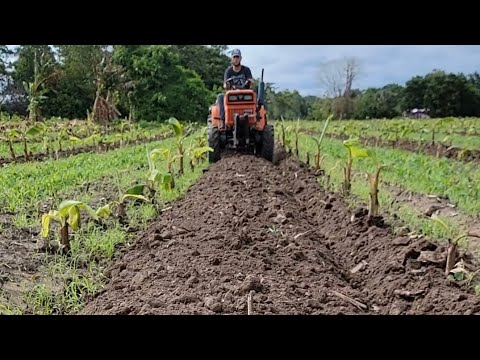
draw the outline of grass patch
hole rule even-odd
[[[56,255],[47,264],[47,270],[41,279],[26,294],[24,299],[25,305],[22,313],[47,314],[69,314],[78,312],[82,309],[86,301],[99,291],[105,284],[106,279],[104,275],[105,269],[119,248],[131,244],[138,235],[138,231],[145,230],[148,226],[161,212],[160,210],[183,195],[188,189],[202,174],[204,169],[208,164],[204,161],[192,172],[188,166],[181,177],[175,170],[175,187],[170,190],[164,189],[157,183],[155,202],[128,202],[127,207],[127,224],[122,224],[114,217],[100,223],[96,223],[87,218],[83,219],[80,229],[71,235],[71,251],[68,256]],[[90,198],[97,208],[111,202],[118,196],[117,187],[115,177],[110,174],[99,183],[92,184],[88,193],[79,193],[75,199],[83,200]],[[133,169],[128,170],[123,167],[123,171],[118,178],[120,189],[125,189],[135,184],[145,182],[148,176],[148,164],[146,151],[156,148],[153,143],[148,147],[142,147],[141,153],[135,161],[129,159],[133,164]],[[97,158],[97,168],[109,169],[113,175],[115,171],[113,164],[105,165],[111,159],[102,157],[101,161]],[[175,152],[177,146],[175,139],[170,139],[158,144]],[[49,242],[59,242],[58,225],[54,224]],[[156,160],[156,167],[162,173],[167,171],[168,165],[167,161]],[[202,133],[198,132],[192,135],[192,139]],[[67,198],[62,196],[56,200],[60,201]],[[135,156],[136,152],[131,152],[131,156]],[[70,188],[73,194],[76,188]],[[189,161],[188,155],[184,163]]]

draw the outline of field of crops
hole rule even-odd
[[[155,217],[164,209],[164,204],[182,194],[200,174],[205,162],[204,146],[206,139],[199,125],[179,124],[174,122],[149,129],[149,136],[137,141],[133,134],[141,131],[126,130],[123,123],[111,129],[109,137],[123,141],[122,145],[105,149],[83,147],[78,153],[66,154],[60,158],[53,156],[22,162],[7,162],[1,166],[0,177],[0,313],[21,313],[54,314],[76,312],[86,299],[101,288],[103,269],[120,245],[127,243]],[[77,136],[83,131],[88,134],[98,129],[85,124],[69,125],[63,123],[58,127],[72,129]],[[179,153],[185,155],[182,162],[183,174],[180,168]],[[16,126],[8,126],[6,131],[12,131]]]
[[[107,127],[85,122],[53,121],[34,126],[12,121],[2,123],[0,190],[0,313],[11,314],[248,314],[480,314],[480,281],[478,276],[480,248],[480,119],[325,121],[275,121],[276,159],[273,164],[254,156],[228,154],[219,162],[208,166],[205,127],[179,123],[173,120],[147,130],[126,122]]]

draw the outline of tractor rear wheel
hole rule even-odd
[[[273,161],[274,151],[274,130],[273,126],[269,125],[266,125],[262,134],[262,136],[261,157],[271,162]]]
[[[208,129],[208,146],[212,148],[214,152],[208,152],[209,163],[214,163],[220,160],[220,154],[221,150],[220,145],[220,135],[217,127],[213,127],[211,123],[210,122]]]

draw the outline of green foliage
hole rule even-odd
[[[182,67],[179,55],[172,46],[162,45],[140,47],[124,46],[117,47],[114,56],[115,61],[125,68],[126,75],[134,84],[133,88],[125,95],[136,110],[136,117],[149,121],[159,121],[172,116],[184,119],[201,120],[205,119],[208,113],[208,106],[212,99],[211,95],[199,75],[192,70]]]
[[[17,57],[12,66],[10,87],[3,86],[1,90],[13,100],[4,106],[5,110],[18,112],[21,108],[23,114],[27,112],[25,100],[28,91],[32,92],[29,84],[35,84],[35,55],[41,65],[36,79],[48,79],[36,93],[31,96],[34,110],[42,113],[45,117],[58,116],[69,118],[84,118],[86,112],[92,110],[97,90],[102,91],[102,96],[109,96],[109,104],[114,104],[123,116],[146,121],[162,121],[172,116],[195,121],[202,121],[207,118],[209,105],[214,102],[223,80],[223,74],[229,63],[229,57],[225,54],[226,46],[182,45],[161,45],[149,46],[127,45],[112,46],[98,45],[67,45],[53,46],[21,45],[14,50]],[[0,76],[4,73],[8,48],[0,45]]]
[[[0,44],[0,105],[10,113],[25,115],[27,111],[26,93],[30,93],[30,109],[46,117],[57,116],[68,118],[84,118],[86,111],[92,111],[97,91],[121,112],[121,116],[138,121],[162,121],[171,117],[203,122],[208,113],[208,108],[215,100],[217,94],[221,92],[224,72],[229,63],[226,45],[63,45],[56,46],[40,45],[21,45],[14,49],[15,58],[10,58],[10,49]],[[417,108],[429,109],[430,117],[455,116],[459,117],[480,116],[480,73],[466,75],[435,70],[423,76],[414,76],[403,86],[396,84],[388,84],[382,88],[354,89],[329,97],[318,94],[302,96],[296,89],[277,91],[273,82],[265,81],[268,117],[272,119],[295,119],[322,120],[332,113],[334,120],[351,118],[362,119],[401,117],[404,112]],[[41,66],[36,78],[43,83],[35,92],[29,84],[35,84],[35,53]],[[267,68],[266,79],[276,77]],[[7,64],[10,59],[14,60],[12,64]],[[247,66],[250,60],[244,59]]]

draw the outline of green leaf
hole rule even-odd
[[[155,169],[149,173],[148,180],[152,182],[156,182],[161,174],[159,170]]]
[[[354,146],[352,146],[351,148],[350,146],[351,153],[353,158],[362,158],[369,157],[369,153],[366,149]]]
[[[126,194],[135,195],[142,195],[146,186],[145,184],[139,184],[127,189]]]
[[[109,204],[106,205],[101,207],[96,210],[96,213],[98,217],[106,219],[110,216],[111,216],[112,212]]]
[[[96,213],[91,207],[84,203],[79,201],[71,200],[65,200],[60,204],[59,209],[60,215],[65,218],[68,213],[69,215],[70,208],[74,206],[87,211],[87,212],[92,218],[96,220],[98,219],[98,215]]]
[[[37,125],[28,129],[26,133],[27,136],[35,136],[41,133],[44,130],[41,128],[42,127]]]
[[[77,206],[83,204],[82,202],[73,200],[64,200],[59,206],[58,210],[61,217],[67,217],[70,208],[74,206]]]
[[[172,175],[168,173],[161,175],[161,187],[165,190],[171,190]]]
[[[149,167],[149,172],[152,174],[156,169],[156,168],[151,155],[151,151],[150,153],[148,150],[147,148],[147,156]]]
[[[175,118],[171,117],[167,122],[168,124],[172,125],[173,129],[175,133],[176,137],[181,137],[183,134],[184,129],[181,123]]]
[[[43,213],[41,222],[42,226],[41,234],[43,238],[47,238],[48,236],[50,226],[50,222],[52,218],[50,214],[44,214]]]
[[[11,139],[15,139],[13,138],[19,137],[20,134],[19,133],[17,130],[13,130],[13,129],[8,131],[8,137]]]
[[[150,201],[146,198],[146,197],[142,195],[128,194],[124,194],[121,201],[122,203],[126,201],[124,200],[131,199],[137,199],[142,200],[146,202]]]
[[[431,217],[431,219],[435,221],[444,228],[447,233],[450,234],[450,229],[446,223],[442,220],[435,214],[434,213]]]
[[[203,147],[195,148],[193,152],[194,157],[197,158],[201,157],[201,156],[207,152],[213,152],[214,150],[213,148],[206,146]]]
[[[80,212],[78,207],[74,205],[68,208],[68,217],[67,221],[68,223],[74,231],[78,230],[79,228],[80,216]]]
[[[152,160],[154,160],[158,158],[162,160],[167,160],[170,155],[170,149],[166,148],[158,148],[160,149],[155,149],[150,152],[150,153]]]

